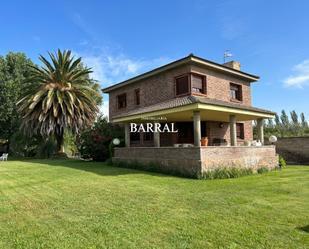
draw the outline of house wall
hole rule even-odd
[[[251,96],[250,83],[232,76],[218,72],[193,65],[187,65],[163,72],[159,74],[114,90],[109,93],[109,114],[111,119],[116,115],[125,114],[126,112],[165,101],[175,98],[175,77],[191,72],[198,73],[206,76],[207,97],[210,98],[231,102],[230,97],[230,82],[242,85],[242,90],[243,102],[236,102],[247,106],[251,106]],[[127,93],[127,107],[123,109],[118,109],[117,104],[117,96],[123,93]],[[134,93],[135,89],[140,89],[140,105],[136,107]]]
[[[122,114],[143,107],[148,106],[175,98],[175,77],[191,72],[202,74],[206,76],[207,97],[210,98],[222,100],[227,102],[231,102],[230,97],[230,82],[242,85],[242,101],[237,103],[248,106],[251,106],[251,92],[250,83],[235,77],[212,70],[206,69],[202,67],[194,65],[186,65],[159,74],[129,85],[117,89],[110,92],[109,97],[109,115],[111,120],[116,115]],[[209,139],[210,143],[214,138],[225,138],[229,143],[230,139],[229,127],[228,123],[224,123],[224,128],[219,128],[217,123],[209,122],[211,128],[210,130]],[[245,140],[253,140],[253,135],[252,125],[251,121],[246,121],[244,127]],[[127,93],[127,107],[123,109],[118,109],[117,96],[124,93]],[[136,89],[140,89],[140,106],[135,106],[135,95],[134,93]],[[170,145],[166,140],[167,136],[162,136],[163,145]],[[243,144],[243,140],[238,140],[239,144]]]
[[[199,66],[191,65],[191,72],[194,72],[202,74],[206,76],[207,86],[207,97],[209,98],[216,99],[228,102],[232,102],[248,106],[251,106],[251,91],[250,82],[242,80],[238,78],[225,74],[211,70]],[[241,102],[235,100],[231,101],[230,96],[230,83],[238,84],[242,86],[242,98],[243,98]]]
[[[233,147],[225,147],[215,146],[213,147],[203,147],[181,148],[168,147],[154,148],[139,147],[131,148],[115,148],[113,162],[117,164],[121,162],[132,163],[137,167],[138,163],[145,165],[152,165],[152,169],[164,173],[168,173],[176,175],[180,175],[197,178],[209,170],[225,167],[252,168],[254,171],[261,167],[266,167],[273,170],[278,164],[278,158],[276,154],[274,146],[250,147],[241,146]]]
[[[166,71],[157,75],[150,77],[144,80],[139,81],[112,91],[109,94],[109,115],[111,119],[116,115],[124,114],[124,113],[143,107],[148,106],[175,98],[175,86],[174,79],[178,76],[190,72],[190,66],[182,66],[180,67]],[[127,93],[127,107],[124,109],[118,109],[117,104],[117,96],[123,93]],[[140,88],[140,105],[138,106],[135,105],[134,90]]]

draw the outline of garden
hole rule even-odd
[[[0,248],[268,248],[309,248],[309,170],[307,166],[295,165],[285,166],[284,159],[280,157],[280,168],[270,172],[264,169],[257,173],[223,170],[204,176],[213,181],[201,181],[166,175],[154,172],[141,171],[137,164],[131,165],[131,169],[109,164],[113,151],[113,138],[119,138],[120,142],[119,146],[123,146],[124,130],[119,126],[111,123],[98,111],[102,101],[99,83],[90,77],[92,71],[69,51],[58,51],[54,53],[49,53],[47,58],[39,56],[42,66],[35,65],[24,53],[10,53],[0,59],[0,157],[9,154],[8,161],[0,161]],[[268,120],[266,126],[266,136],[274,133],[278,136],[309,135],[308,124],[303,113],[299,115],[295,112],[291,112],[291,122],[284,110],[280,117],[276,116],[275,122]]]
[[[86,162],[78,160],[54,160],[32,159],[0,162],[0,248],[120,248],[270,248],[309,248],[309,169],[305,166],[289,166],[282,170],[230,179],[202,181],[110,166],[101,162]]]

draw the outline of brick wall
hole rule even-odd
[[[278,140],[276,143],[276,147],[277,153],[283,156],[287,162],[292,163],[304,163],[308,164],[309,162],[309,137],[291,137],[289,138],[278,138]]]
[[[206,171],[220,167],[237,167],[252,168],[254,171],[261,167],[274,168],[278,165],[278,160],[274,146],[249,147],[245,146],[227,147],[216,147],[201,148],[201,153],[202,171]]]
[[[190,72],[190,66],[183,66],[178,68],[167,71],[155,76],[153,76],[141,81],[133,83],[110,92],[109,95],[109,114],[111,119],[115,115],[119,115],[138,108],[148,106],[165,101],[169,100],[175,97],[174,87],[175,88],[174,78],[182,74]],[[121,94],[126,92],[127,96],[127,108],[118,110],[117,106],[117,95]],[[140,88],[140,105],[138,106],[135,105],[134,94],[135,89]]]
[[[112,91],[109,94],[109,113],[111,119],[115,115],[123,114],[128,111],[162,102],[170,99],[175,98],[175,77],[179,76],[186,73],[193,72],[206,75],[207,79],[207,97],[230,102],[230,82],[242,85],[242,91],[243,101],[238,103],[245,105],[251,106],[251,96],[250,83],[228,75],[193,65],[186,65],[173,69],[131,84]],[[126,92],[127,96],[127,108],[119,110],[117,106],[117,95],[121,94]],[[134,93],[135,89],[140,89],[140,105],[136,107]]]
[[[192,177],[196,177],[202,174],[203,172],[217,168],[224,167],[252,168],[254,171],[261,167],[265,167],[272,169],[278,165],[278,160],[274,146],[250,147],[241,146],[237,147],[222,147],[216,146],[214,147],[203,147],[181,148],[168,147],[154,148],[141,148],[137,147],[133,148],[115,148],[113,162],[127,162],[132,163],[137,162],[145,164],[152,163],[160,172],[170,173]]]
[[[193,72],[200,73],[206,75],[207,79],[207,97],[211,98],[225,101],[230,102],[230,83],[233,83],[238,84],[242,86],[242,94],[243,98],[242,102],[236,102],[244,105],[251,106],[251,92],[250,83],[234,77],[229,75],[228,75],[201,67],[192,65],[191,70]]]

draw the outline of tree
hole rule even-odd
[[[308,122],[306,120],[304,113],[302,113],[300,114],[301,124],[302,128],[303,128],[307,129],[308,127]]]
[[[275,123],[277,128],[279,128],[281,126],[280,119],[277,113],[275,115]]]
[[[54,136],[57,144],[57,154],[64,154],[64,134],[67,129],[74,134],[77,134],[84,128],[92,125],[98,113],[98,99],[100,99],[100,92],[96,89],[97,87],[94,82],[89,76],[92,71],[81,64],[81,58],[76,59],[71,55],[71,51],[62,51],[58,50],[55,54],[49,53],[51,62],[41,55],[39,58],[43,65],[42,67],[38,67],[32,66],[30,82],[31,86],[18,103],[18,107],[22,117],[21,129],[26,133],[35,134],[39,134],[45,137]]]
[[[270,118],[268,119],[267,128],[274,128],[274,122],[272,118]]]
[[[116,124],[109,123],[105,117],[101,116],[100,115],[92,127],[86,129],[78,136],[77,141],[77,146],[83,158],[91,158],[95,161],[104,161],[110,157],[111,157],[112,141],[113,138],[117,138],[120,139],[122,147],[124,144],[124,129]]]
[[[294,127],[298,127],[299,126],[298,117],[298,116],[295,110],[291,111],[293,112],[290,112],[291,119]]]
[[[34,65],[30,59],[26,57],[26,55],[22,53],[15,53],[11,52],[4,56],[0,56],[0,122],[0,139],[5,139],[10,141],[12,136],[19,128],[20,119],[17,110],[16,103],[20,97],[23,90],[28,87],[27,80],[30,76],[31,66]]]
[[[285,111],[286,110],[282,110],[280,118],[281,120],[282,125],[284,128],[288,128],[289,126],[289,119]]]

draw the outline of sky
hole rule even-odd
[[[11,0],[1,2],[0,55],[6,55],[9,51],[23,52],[37,64],[39,54],[47,56],[47,51],[54,51],[59,48],[72,50],[77,56],[81,56],[85,64],[94,70],[92,77],[98,80],[103,87],[113,84],[177,59],[184,57],[191,53],[222,64],[224,51],[228,50],[234,55],[231,59],[240,61],[243,71],[261,76],[260,81],[252,84],[252,102],[253,106],[279,112],[283,109],[290,111],[304,112],[309,120],[309,14],[309,1],[303,0],[289,1],[239,0],[206,1],[201,0],[155,1],[119,0],[109,1],[105,0],[73,1],[20,1]],[[101,110],[106,113],[109,97],[104,95],[104,105]]]

